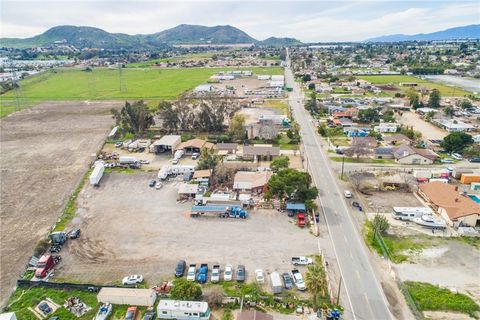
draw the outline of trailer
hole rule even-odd
[[[169,166],[167,165],[163,165],[161,169],[159,170],[158,177],[161,180],[165,180],[168,176],[169,170]]]
[[[94,186],[98,186],[100,181],[103,176],[103,175],[105,168],[105,163],[102,161],[98,161],[95,165],[94,169],[91,174],[89,178],[90,184]]]
[[[229,218],[227,217],[246,219],[248,215],[247,211],[238,206],[214,205],[204,205],[206,206],[198,205],[194,205],[191,210],[191,216],[193,217],[201,215],[208,215],[217,216],[223,218]]]
[[[132,164],[137,163],[140,161],[137,158],[129,156],[120,156],[119,159],[119,163],[122,164]]]
[[[272,292],[274,294],[279,294],[283,292],[284,287],[279,273],[277,272],[272,272],[270,275],[270,280]]]

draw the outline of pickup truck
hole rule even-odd
[[[298,256],[296,257],[292,257],[292,264],[295,265],[306,265],[313,264],[313,260],[310,258],[303,256]]]
[[[190,264],[188,269],[187,276],[187,281],[195,281],[196,269],[196,264]]]
[[[211,282],[214,283],[218,283],[220,280],[220,265],[213,265],[212,269],[211,278]]]
[[[202,283],[206,283],[208,278],[208,264],[201,264],[198,274],[197,279],[198,282],[204,284]]]
[[[306,286],[302,275],[299,270],[295,269],[293,271],[292,269],[292,274],[294,283],[298,290],[303,291],[307,290],[306,289]]]

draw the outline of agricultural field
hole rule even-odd
[[[25,102],[23,107],[43,101],[95,100],[154,99],[160,100],[165,99],[172,99],[206,81],[211,76],[220,71],[235,70],[235,68],[180,68],[158,69],[148,68],[144,69],[136,68],[130,68],[122,69],[122,83],[120,79],[118,69],[99,68],[88,71],[71,68],[46,72],[24,80],[20,82],[21,97]],[[0,113],[2,117],[16,110],[15,92],[10,91],[0,97]],[[265,68],[253,67],[245,69],[252,71],[256,74],[283,74],[283,69],[279,67]]]
[[[437,88],[442,96],[463,96],[472,94],[462,89],[448,86],[426,80],[421,79],[413,76],[405,75],[374,75],[370,76],[366,75],[362,75],[357,78],[368,81],[376,85],[383,85],[392,84],[402,91],[408,90],[408,87],[401,87],[399,83],[406,82],[413,82],[418,83],[418,88],[425,87],[431,89]]]
[[[199,52],[201,53],[196,53],[181,55],[173,57],[165,58],[161,58],[155,59],[139,62],[129,64],[125,67],[130,68],[144,68],[156,65],[156,64],[166,62],[176,62],[190,60],[199,60],[212,58],[214,54],[214,52]]]

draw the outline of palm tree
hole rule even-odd
[[[318,298],[326,297],[327,293],[327,285],[326,274],[324,269],[322,265],[317,263],[317,264],[308,267],[308,270],[306,274],[305,281],[307,288],[312,292],[314,305],[318,306]]]

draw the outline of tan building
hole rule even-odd
[[[214,144],[201,139],[196,138],[181,143],[177,146],[175,150],[184,150],[186,154],[199,153],[200,153],[201,149],[203,148],[212,149],[214,146]]]
[[[433,164],[438,157],[436,153],[428,149],[419,149],[411,147],[405,144],[393,149],[393,154],[396,162],[402,164],[408,164],[419,165],[421,164],[426,165]]]
[[[480,227],[480,205],[478,204],[468,197],[460,194],[457,187],[452,185],[440,182],[430,182],[419,186],[418,194],[428,203],[452,226],[457,227],[461,226]]]
[[[266,191],[268,182],[272,175],[272,171],[257,171],[253,172],[249,171],[238,171],[235,175],[234,180],[233,189],[237,191],[243,192],[262,193]]]

